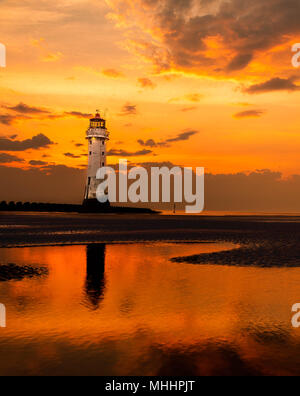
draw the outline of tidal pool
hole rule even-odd
[[[233,249],[237,246],[229,243],[150,243],[146,244],[101,244],[0,249],[0,303],[6,306],[6,328],[0,328],[0,375],[248,375],[273,375],[300,374],[300,329],[294,329],[291,324],[291,306],[300,300],[300,268],[259,268],[208,264],[198,265],[171,262],[172,258]]]

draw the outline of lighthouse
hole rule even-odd
[[[106,120],[101,117],[99,112],[97,109],[96,113],[95,118],[90,119],[90,125],[86,133],[86,138],[88,141],[88,165],[86,187],[85,191],[84,206],[93,207],[101,205],[97,200],[96,195],[97,187],[101,181],[96,178],[97,171],[101,168],[106,166],[106,158],[107,154],[106,143],[109,139],[109,133],[106,128]]]

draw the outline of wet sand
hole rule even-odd
[[[135,216],[17,213],[1,213],[0,218],[0,301],[7,309],[7,327],[0,333],[0,354],[6,357],[0,364],[0,375],[179,375],[298,375],[300,371],[300,332],[291,325],[291,308],[299,299],[300,268],[300,218],[296,216]]]
[[[300,245],[295,241],[288,244],[285,242],[279,242],[277,243],[263,240],[260,245],[251,245],[228,251],[195,255],[191,256],[173,258],[171,261],[178,263],[203,264],[225,265],[234,266],[248,266],[265,268],[272,267],[276,267],[280,268],[285,267],[300,267]]]
[[[196,264],[206,264],[210,263],[226,265],[251,265],[264,267],[275,266],[283,266],[294,267],[300,265],[300,216],[174,216],[152,215],[100,215],[78,214],[36,213],[13,213],[0,213],[0,247],[10,247],[83,244],[89,243],[148,242],[162,241],[183,242],[230,242],[238,244],[238,248],[230,251],[197,255],[190,257],[177,257],[172,261]]]

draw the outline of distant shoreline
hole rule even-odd
[[[32,212],[41,213],[63,213],[112,214],[149,214],[153,215],[157,214],[169,216],[216,217],[274,217],[278,218],[283,217],[300,217],[300,213],[294,212],[284,212],[244,211],[229,211],[224,210],[220,211],[214,210],[206,210],[198,214],[191,214],[187,213],[183,210],[177,210],[174,214],[174,210],[143,208],[145,207],[136,207],[104,206],[99,205],[99,209],[95,210],[92,208],[88,208],[78,204],[59,204],[35,202],[9,202],[2,201],[0,204],[0,212],[20,212],[28,213]]]
[[[55,212],[64,213],[98,213],[103,214],[107,213],[116,214],[157,214],[160,212],[147,208],[125,207],[107,206],[101,207],[101,203],[97,209],[85,207],[83,205],[69,204],[36,203],[32,203],[12,202],[8,203],[4,201],[0,203],[0,212],[26,212],[49,213]]]

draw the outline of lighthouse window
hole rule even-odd
[[[92,121],[91,123],[91,127],[94,128],[99,128],[101,125],[101,123],[96,121]]]
[[[102,164],[103,168],[105,165],[103,162]]]
[[[105,154],[103,151],[102,153],[103,157]]]
[[[92,154],[91,150],[89,154],[92,155]]]

